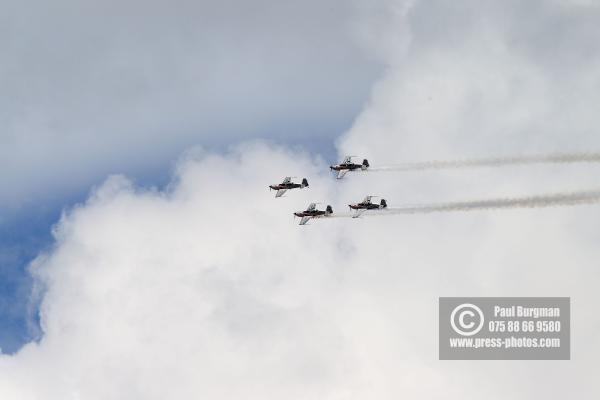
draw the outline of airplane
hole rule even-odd
[[[295,212],[294,215],[296,217],[300,217],[301,219],[299,225],[305,225],[311,218],[315,218],[326,217],[333,213],[332,207],[329,204],[324,211],[316,209],[316,203],[311,203],[305,211]]]
[[[370,166],[368,160],[366,159],[363,160],[362,164],[356,164],[352,162],[352,158],[356,156],[346,156],[341,164],[333,165],[330,166],[330,170],[336,171],[338,172],[337,179],[342,179],[348,171],[353,171],[358,169],[365,170]]]
[[[275,184],[269,186],[270,190],[277,190],[275,197],[277,198],[282,196],[287,190],[297,188],[304,188],[309,186],[308,182],[305,177],[300,184],[291,182],[291,177],[285,177],[281,184]]]
[[[385,199],[381,199],[380,204],[375,204],[371,202],[371,198],[378,196],[366,196],[362,202],[355,204],[349,204],[349,208],[356,211],[352,218],[357,218],[361,215],[366,211],[371,210],[376,210],[383,209],[387,207],[387,203]]]

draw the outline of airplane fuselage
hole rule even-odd
[[[358,210],[363,209],[367,210],[376,209],[382,208],[382,206],[378,204],[368,203],[359,203],[357,204],[353,204],[349,205],[350,208],[354,210]]]
[[[282,184],[270,185],[269,187],[274,190],[286,190],[303,187],[302,184],[296,183],[285,183],[287,184]]]
[[[330,169],[336,171],[348,170],[352,171],[354,170],[363,168],[363,165],[359,164],[349,163],[347,164],[339,164],[330,166]]]
[[[294,215],[298,217],[314,217],[321,216],[327,214],[327,212],[325,211],[319,210],[315,210],[313,211],[309,211],[295,212]]]
[[[361,170],[365,170],[369,167],[369,163],[367,159],[363,160],[362,164],[353,163],[350,159],[350,157],[346,157],[342,163],[329,166],[331,170],[339,172],[352,171],[360,169]]]

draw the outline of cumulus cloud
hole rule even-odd
[[[124,177],[112,177],[94,192],[87,203],[71,210],[56,227],[56,249],[32,268],[46,289],[41,309],[44,338],[39,344],[29,344],[15,357],[2,359],[3,390],[17,390],[10,398],[68,398],[75,395],[84,398],[161,398],[174,396],[226,398],[307,397],[335,392],[352,368],[354,355],[344,347],[338,326],[330,319],[328,300],[334,300],[344,271],[336,262],[340,242],[335,225],[319,232],[295,229],[290,211],[305,207],[307,198],[284,198],[275,203],[265,183],[281,178],[274,171],[292,170],[305,172],[313,185],[310,195],[328,199],[326,178],[316,174],[317,165],[305,157],[299,159],[282,151],[259,146],[244,149],[229,157],[206,156],[200,161],[184,161],[176,181],[170,192],[136,191]],[[41,385],[19,386],[23,367]],[[169,382],[159,380],[160,375],[170,376]]]
[[[552,209],[395,216],[388,218],[318,220],[300,228],[290,214],[312,201],[321,201],[338,210],[368,194],[384,196],[391,205],[534,194],[544,191],[585,189],[596,185],[592,166],[518,166],[499,169],[351,175],[339,182],[329,177],[325,160],[271,145],[243,144],[224,156],[196,150],[184,155],[171,185],[164,191],[137,188],[125,178],[116,175],[94,190],[87,202],[68,210],[55,228],[55,247],[30,267],[43,292],[41,319],[44,336],[12,356],[0,356],[0,396],[14,399],[115,398],[159,399],[164,397],[333,399],[376,398],[475,399],[597,397],[599,342],[594,336],[600,322],[596,312],[599,252],[595,238],[600,215],[596,206]],[[392,21],[369,27],[363,40],[382,35],[391,39],[378,50],[390,67],[351,130],[337,141],[341,153],[361,154],[382,163],[599,149],[600,141],[592,132],[599,119],[592,113],[598,81],[596,44],[598,9],[579,2],[464,2],[390,2]],[[442,362],[437,359],[437,297],[438,296],[572,296],[572,360],[567,362]],[[307,176],[311,187],[276,200],[266,187],[286,175]]]
[[[0,42],[0,122],[3,127],[0,137],[0,179],[3,183],[0,206],[18,207],[22,202],[50,192],[74,190],[89,185],[109,173],[127,172],[137,174],[167,166],[182,150],[191,145],[225,146],[244,139],[261,137],[296,143],[318,141],[325,135],[329,140],[347,127],[367,96],[370,86],[379,73],[380,66],[358,46],[354,31],[360,20],[352,3],[343,1],[274,2],[206,1],[92,1],[22,2],[7,0],[2,2]]]
[[[585,332],[599,322],[593,311],[597,250],[591,236],[599,214],[593,209],[546,210],[533,213],[517,212],[491,215],[403,217],[362,220],[320,220],[301,228],[293,222],[291,211],[303,209],[309,201],[323,199],[339,210],[348,196],[345,189],[325,174],[325,162],[263,145],[243,146],[226,157],[194,152],[183,160],[168,192],[137,189],[123,176],[113,176],[91,194],[89,200],[66,213],[55,229],[56,247],[33,264],[31,270],[45,290],[41,307],[43,339],[27,345],[16,355],[0,357],[0,392],[3,398],[62,399],[200,397],[223,398],[396,398],[400,395],[459,398],[528,398],[534,388],[549,398],[560,398],[575,390],[582,394],[593,390],[585,376],[597,370],[593,355],[598,347]],[[438,295],[574,295],[574,343],[589,348],[569,364],[540,364],[530,370],[513,364],[443,363],[437,360],[436,308]],[[278,171],[302,171],[311,183],[310,189],[275,200],[265,185],[279,178]],[[388,189],[399,198],[400,187]],[[540,378],[552,385],[535,384]]]
[[[556,147],[579,150],[582,144],[593,143],[596,136],[598,85],[600,81],[600,49],[598,44],[600,9],[596,6],[589,7],[569,6],[563,3],[537,1],[529,2],[434,2],[416,2],[396,24],[409,27],[411,40],[407,51],[388,51],[389,73],[376,86],[369,105],[360,116],[353,127],[338,143],[343,152],[366,153],[368,149],[373,157],[386,160],[409,159],[426,159],[457,154],[459,158],[471,155],[508,153],[517,148],[522,152],[556,151]]]

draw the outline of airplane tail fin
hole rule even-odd
[[[309,185],[309,184],[306,178],[305,177],[302,181],[302,187],[308,187]]]
[[[370,165],[367,159],[364,159],[362,165],[361,169],[364,170],[366,170]]]
[[[331,206],[329,204],[326,208],[326,214],[332,214],[333,212],[333,210]]]
[[[387,203],[385,199],[381,199],[380,206],[381,208],[385,208],[387,207]]]

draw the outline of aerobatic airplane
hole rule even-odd
[[[311,218],[315,218],[326,217],[333,213],[332,207],[329,204],[324,211],[316,209],[316,203],[311,203],[305,211],[297,212],[293,213],[295,217],[300,217],[301,219],[299,225],[305,225]]]
[[[277,198],[282,196],[287,190],[297,188],[304,188],[309,186],[308,182],[306,178],[303,179],[301,183],[294,183],[291,181],[291,177],[285,177],[281,184],[275,184],[269,186],[270,190],[277,190],[275,197]]]
[[[363,160],[362,164],[356,164],[352,162],[352,158],[356,156],[346,156],[341,164],[333,165],[330,166],[330,170],[336,171],[338,172],[337,179],[342,179],[348,171],[353,171],[358,169],[365,170],[369,167],[369,163],[367,159]]]
[[[349,204],[350,209],[356,210],[356,212],[353,216],[353,218],[357,218],[361,215],[366,211],[371,210],[376,210],[383,209],[387,207],[387,203],[385,199],[381,199],[380,204],[375,204],[371,202],[371,198],[378,196],[366,196],[362,202],[355,204]]]

